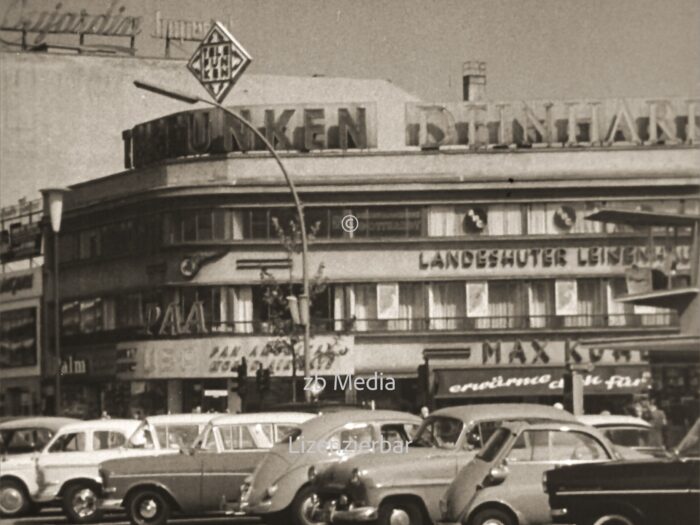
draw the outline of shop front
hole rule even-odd
[[[563,401],[566,363],[585,364],[589,370],[583,377],[584,389],[584,409],[586,413],[599,413],[606,410],[612,413],[625,413],[637,395],[648,394],[652,386],[649,364],[638,352],[584,349],[577,340],[539,337],[507,340],[475,342],[456,348],[425,350],[424,357],[427,365],[429,398],[435,408],[465,403],[528,402],[554,405]]]
[[[142,415],[160,412],[236,412],[270,408],[276,405],[290,402],[292,398],[293,356],[288,344],[280,344],[280,339],[262,336],[212,337],[138,341],[118,343],[116,350],[116,377],[130,385],[132,410],[140,410]],[[335,377],[350,376],[354,373],[354,337],[342,335],[314,336],[311,341],[310,375],[329,385],[335,384]],[[300,400],[303,396],[303,345],[297,342],[293,352],[296,357],[296,381]],[[334,394],[330,388],[319,393],[321,399],[333,398]],[[262,373],[257,373],[264,370],[269,379],[261,381]],[[149,402],[139,405],[137,395]],[[238,375],[243,364],[245,368],[245,376]]]

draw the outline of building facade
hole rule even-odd
[[[672,243],[663,233],[585,221],[593,209],[614,208],[699,213],[696,108],[687,100],[422,104],[403,100],[403,125],[382,122],[383,102],[357,92],[348,102],[314,103],[311,89],[308,104],[278,103],[237,107],[274,142],[299,187],[312,240],[310,246],[310,272],[317,275],[312,298],[311,372],[326,381],[320,397],[406,409],[487,400],[556,402],[561,400],[566,363],[591,363],[586,380],[586,409],[621,411],[636,396],[658,391],[672,414],[697,410],[698,355],[658,356],[649,353],[590,350],[584,342],[589,337],[674,333],[677,321],[671,311],[623,306],[614,298],[627,292],[627,267],[660,267],[682,281],[689,265],[689,239],[681,236]],[[245,410],[289,401],[292,360],[285,349],[284,315],[274,308],[276,299],[299,293],[300,259],[293,243],[295,212],[281,173],[253,137],[216,110],[193,110],[139,124],[123,133],[125,171],[73,186],[67,201],[60,249],[62,289],[62,340],[67,358],[81,365],[65,385],[66,405],[113,412],[123,405],[140,412],[241,409],[237,368],[245,357],[249,378],[244,397]],[[258,368],[271,370],[270,391],[258,391],[254,376]],[[346,375],[368,379],[350,389]],[[343,220],[355,216],[357,229]]]

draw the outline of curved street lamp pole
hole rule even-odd
[[[196,96],[168,89],[138,80],[133,82],[137,88],[141,89],[190,104],[201,102],[219,109],[230,115],[251,131],[265,146],[276,162],[283,174],[293,198],[299,221],[302,246],[302,278],[303,292],[299,300],[300,316],[304,329],[303,345],[304,363],[304,377],[310,377],[310,333],[308,258],[308,242],[303,207],[295,186],[281,159],[272,145],[263,134],[248,121],[238,113],[216,102]],[[305,391],[307,402],[310,398],[310,392]]]

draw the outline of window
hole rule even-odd
[[[403,445],[412,439],[412,437],[417,429],[416,425],[403,424],[399,423],[383,424],[380,429],[382,440],[390,444],[393,449],[393,445]]]
[[[441,283],[431,283],[428,289],[429,293],[429,298],[428,303],[430,322],[430,328],[438,330],[455,329],[460,326],[460,322],[465,316],[466,300],[465,293],[465,286],[449,282],[443,282]]]
[[[429,417],[423,424],[415,440],[416,445],[420,446],[437,447],[447,449],[454,449],[456,446],[464,426],[463,422],[455,418],[439,416]]]
[[[113,431],[95,431],[93,434],[93,443],[92,447],[93,451],[112,449],[122,446],[126,443],[126,437],[121,433]]]
[[[347,425],[340,430],[335,432],[324,441],[328,444],[329,451],[338,453],[349,452],[355,452],[360,450],[364,450],[368,451],[372,445],[373,441],[373,434],[371,426],[367,424],[354,424]]]
[[[136,327],[143,325],[143,320],[141,308],[142,302],[142,298],[140,294],[136,293],[118,297],[116,303],[116,324],[117,328]]]
[[[490,204],[488,207],[488,216],[487,223],[488,234],[493,236],[506,235],[519,235],[523,233],[522,228],[522,217],[521,206],[518,204]]]
[[[524,312],[524,301],[521,283],[509,281],[490,281],[488,284],[488,308],[489,318],[476,318],[476,328],[496,329],[515,328],[521,327],[521,324]]]
[[[354,316],[356,320],[355,325],[355,329],[359,331],[366,331],[372,328],[370,325],[371,321],[377,319],[377,291],[376,284],[358,284],[351,287],[352,295],[352,303]]]
[[[575,302],[576,315],[567,315],[564,320],[564,325],[568,327],[585,327],[598,326],[602,325],[603,316],[600,314],[604,311],[605,305],[602,295],[601,281],[598,279],[578,279],[576,283],[576,297],[570,299]]]
[[[30,366],[37,365],[37,343],[36,339],[37,327],[37,308],[31,307],[11,310],[5,310],[0,313],[0,369]]]
[[[86,450],[86,436],[84,432],[77,432],[75,433],[69,433],[58,436],[50,447],[49,450],[50,453],[61,452],[82,452]]]
[[[516,440],[507,456],[508,462],[524,462],[547,461],[548,457],[548,431],[540,430],[535,431],[525,431],[521,433]]]
[[[626,326],[630,324],[634,310],[633,305],[622,303],[615,299],[621,296],[627,294],[627,287],[625,278],[613,278],[607,281],[606,288],[607,310],[609,326]]]
[[[476,457],[486,462],[490,462],[494,460],[511,435],[511,432],[507,429],[503,428],[499,428],[493,431],[492,437],[485,443],[485,445]]]
[[[654,429],[650,428],[638,427],[631,426],[629,427],[622,427],[601,429],[604,435],[614,444],[626,447],[664,447],[660,435]]]
[[[533,328],[542,328],[550,326],[550,321],[555,314],[555,292],[554,281],[550,280],[537,280],[529,282],[528,291],[529,324]]]
[[[183,449],[192,445],[199,432],[199,427],[195,424],[190,425],[156,425],[155,430],[158,442],[161,448]]]
[[[454,206],[429,206],[427,212],[427,226],[428,236],[433,237],[456,236],[462,234],[461,222]]]
[[[275,425],[276,437],[274,443],[284,441],[287,437],[291,436],[298,427],[286,424],[280,424]]]
[[[221,438],[224,450],[229,451],[247,449],[253,449],[258,448],[256,445],[250,430],[247,425],[223,425],[217,427]]]
[[[89,259],[101,256],[101,248],[100,229],[83,230],[79,234],[79,259]]]
[[[51,430],[43,429],[28,428],[26,429],[13,429],[0,431],[0,453],[27,453],[42,449],[52,436]]]
[[[552,431],[551,438],[550,461],[593,461],[609,459],[607,454],[598,441],[590,435],[578,432]]]
[[[129,448],[133,448],[154,449],[155,447],[153,436],[151,432],[144,423],[139,427],[129,439],[126,446]]]

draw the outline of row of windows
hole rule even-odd
[[[609,201],[558,203],[446,205],[432,206],[361,206],[322,208],[310,207],[305,210],[306,226],[316,239],[365,239],[372,238],[401,239],[425,236],[432,237],[592,234],[632,232],[632,227],[585,220],[585,216],[604,207],[652,210],[662,212],[699,212],[700,201],[685,201],[677,199],[629,203]],[[76,232],[66,232],[61,235],[60,257],[63,262],[131,254],[148,254],[156,252],[161,244],[242,240],[251,239],[276,239],[279,235],[277,225],[288,233],[297,216],[293,208],[252,209],[237,210],[220,208],[186,210],[159,215],[155,214]],[[353,232],[343,231],[342,218],[353,214],[358,220],[358,228]]]
[[[510,281],[346,284],[332,285],[313,298],[311,316],[315,329],[321,331],[411,331],[440,330],[605,327],[640,326],[662,326],[673,322],[668,310],[618,303],[614,298],[627,293],[625,278],[602,279],[584,278],[560,280],[548,279],[514,282]],[[177,303],[181,319],[186,319],[195,302],[201,303],[206,329],[212,332],[271,333],[274,314],[265,298],[266,289],[262,286],[217,286],[213,287],[191,287],[67,302],[62,305],[63,335],[85,334],[129,328],[150,328],[157,333],[169,304]]]

